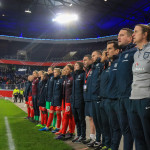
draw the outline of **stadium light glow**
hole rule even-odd
[[[75,14],[64,14],[58,13],[60,14],[57,14],[55,18],[51,20],[54,22],[57,22],[61,24],[69,23],[73,21],[77,21],[78,20],[78,16]]]
[[[28,14],[32,13],[31,10],[27,9],[26,8],[25,13],[30,13]]]

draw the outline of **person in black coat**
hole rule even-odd
[[[85,118],[84,107],[85,107],[83,95],[84,76],[83,65],[83,63],[81,62],[76,62],[74,66],[73,81],[72,93],[71,100],[71,106],[75,121],[77,129],[77,138],[76,136],[74,140],[71,141],[74,142],[81,142],[86,139],[86,127]]]

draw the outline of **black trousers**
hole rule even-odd
[[[132,126],[131,126],[133,133],[133,138],[134,136],[136,150],[150,150],[150,98],[146,98],[148,99],[141,99],[131,100],[131,116]]]
[[[96,130],[96,142],[100,142],[101,141],[101,137],[103,133],[102,121],[101,118],[100,105],[100,101],[92,101],[92,114],[94,123]],[[105,142],[104,140],[105,140],[103,136],[102,139],[102,143],[106,143]]]
[[[23,102],[23,95],[20,95],[19,98],[20,99],[20,103]]]
[[[77,136],[80,136],[84,138],[86,137],[86,125],[85,118],[84,105],[79,108],[74,108],[72,105],[72,111],[76,125],[77,129]]]
[[[17,102],[18,95],[14,95],[14,102]]]
[[[36,95],[32,95],[32,99],[34,111],[34,115],[37,116],[39,116],[39,109],[38,104],[38,100]]]

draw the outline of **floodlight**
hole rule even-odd
[[[27,9],[26,8],[25,13],[31,13],[31,10]]]
[[[57,14],[55,18],[51,20],[54,22],[57,22],[61,24],[69,23],[73,21],[77,21],[78,20],[78,16],[75,14],[64,14],[58,13],[60,14]]]

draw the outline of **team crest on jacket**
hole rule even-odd
[[[119,63],[115,63],[114,66],[116,68],[118,64]]]
[[[143,56],[144,59],[147,59],[149,56],[150,52],[145,52]]]
[[[125,54],[124,58],[126,59],[129,55],[130,54]]]

